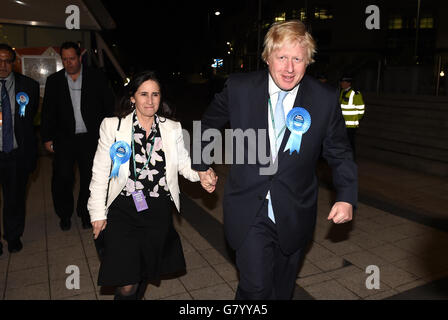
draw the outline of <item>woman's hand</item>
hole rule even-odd
[[[218,177],[212,168],[210,168],[206,171],[200,172],[201,171],[198,172],[200,179],[201,184],[202,186],[207,192],[212,193],[215,189],[217,183]]]
[[[107,224],[107,220],[106,219],[104,220],[100,220],[92,222],[93,229],[94,239],[98,239],[97,238],[99,234],[99,233],[105,229]]]

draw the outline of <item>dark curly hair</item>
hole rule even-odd
[[[175,120],[174,113],[173,111],[165,101],[164,96],[162,91],[162,87],[161,83],[156,75],[154,71],[142,71],[132,77],[132,78],[128,85],[123,88],[121,96],[118,100],[115,110],[115,116],[120,118],[124,118],[134,110],[130,98],[134,96],[140,86],[146,81],[151,80],[157,83],[160,89],[161,93],[161,98],[159,108],[156,114],[161,117],[173,120]]]

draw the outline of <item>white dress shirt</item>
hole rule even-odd
[[[81,98],[82,82],[83,80],[82,75],[83,71],[81,66],[80,73],[78,77],[74,82],[70,75],[66,72],[65,73],[69,89],[71,99],[74,113],[75,123],[75,134],[85,133],[88,131],[82,116],[81,109]]]
[[[297,94],[300,83],[291,90],[287,94],[283,101],[283,105],[285,116],[285,123],[286,121],[286,116],[289,112],[294,106],[294,104]],[[278,94],[281,90],[275,83],[272,78],[270,74],[269,75],[268,90],[271,102],[273,114],[275,114],[275,110],[278,98]],[[272,121],[269,104],[268,102],[268,129],[270,142],[271,154],[274,161],[275,157],[275,136],[274,129],[272,125]],[[281,152],[281,150],[278,151]]]
[[[272,108],[272,114],[275,114],[275,110],[278,98],[278,94],[281,90],[275,83],[269,73],[268,91],[271,102]],[[286,122],[286,116],[293,107],[297,94],[300,83],[291,90],[287,94],[283,101],[283,105],[285,116],[285,124]],[[276,151],[275,134],[274,129],[272,125],[272,120],[269,103],[268,101],[268,127],[270,143],[271,152],[272,160],[275,161],[276,157]],[[266,199],[270,199],[270,191],[267,192]],[[279,148],[279,153],[282,152]]]

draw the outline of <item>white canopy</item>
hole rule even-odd
[[[71,5],[78,6],[80,13],[80,30],[91,30],[112,29],[116,26],[114,21],[102,4],[100,0],[16,0],[0,0],[0,23],[6,23],[24,25],[53,27],[62,28],[66,28],[66,20],[71,13],[66,13],[66,8]]]

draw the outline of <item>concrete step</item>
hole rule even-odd
[[[448,151],[448,132],[443,136],[438,135],[434,136],[428,136],[414,130],[408,130],[408,132],[403,132],[399,129],[392,127],[380,130],[374,126],[369,126],[365,125],[358,130],[357,134],[360,139],[362,139],[365,137],[374,137],[387,140],[400,141],[406,144],[410,144],[432,148],[440,149]]]
[[[426,139],[426,143],[431,143],[431,141],[436,140],[445,141],[445,145],[447,145],[448,137],[448,130],[444,128],[424,127],[426,128],[417,128],[410,126],[402,126],[394,124],[386,123],[378,123],[370,121],[366,122],[361,122],[358,132],[365,135],[375,136],[379,134],[377,133],[383,132],[390,136],[401,135],[407,135],[418,136],[422,138],[422,139]]]
[[[420,108],[424,106],[442,110],[446,110],[448,105],[448,97],[425,96],[421,95],[417,96],[401,95],[394,94],[388,95],[382,95],[378,96],[374,94],[368,93],[364,93],[363,97],[366,103],[373,104],[385,104],[393,106],[400,106],[406,108],[410,108],[415,107]]]
[[[426,173],[444,176],[448,175],[448,97],[418,96],[414,97],[393,95],[381,96],[365,94],[366,114],[360,124],[357,141],[357,151],[358,155],[391,164],[399,165],[409,169],[417,170]]]
[[[363,118],[362,122],[372,121],[380,125],[384,124],[404,127],[411,126],[415,128],[443,128],[448,130],[448,118],[436,118],[412,116],[400,114],[395,114],[388,112],[377,112],[374,110],[367,110],[364,118]]]
[[[409,117],[414,117],[428,119],[439,119],[448,120],[448,106],[446,106],[444,110],[438,108],[426,107],[405,107],[392,105],[382,104],[384,105],[376,104],[366,104],[366,114],[369,114],[382,117],[383,116],[387,117],[396,116],[400,117],[404,116]]]
[[[357,149],[357,156],[368,158],[370,160],[378,161],[403,167],[409,169],[428,174],[444,177],[448,177],[448,163],[424,158],[420,158],[413,155],[402,153],[396,150],[391,150],[383,149],[381,145],[377,146],[361,145],[361,143]]]
[[[358,130],[358,134],[369,136],[376,136],[381,135],[389,138],[402,139],[406,142],[413,137],[418,137],[419,141],[427,145],[433,145],[437,147],[446,148],[448,147],[448,130],[443,128],[432,128],[428,127],[424,128],[417,128],[410,126],[399,126],[392,124],[378,124],[370,122],[362,122]],[[407,136],[411,137],[406,138]]]
[[[426,159],[430,160],[437,161],[448,164],[448,149],[435,148],[430,146],[420,145],[405,142],[382,137],[362,136],[358,136],[359,138],[357,144],[361,146],[369,146],[379,148],[383,150],[386,150],[400,154],[405,154],[409,156],[413,156],[417,158],[416,160],[421,159]]]

